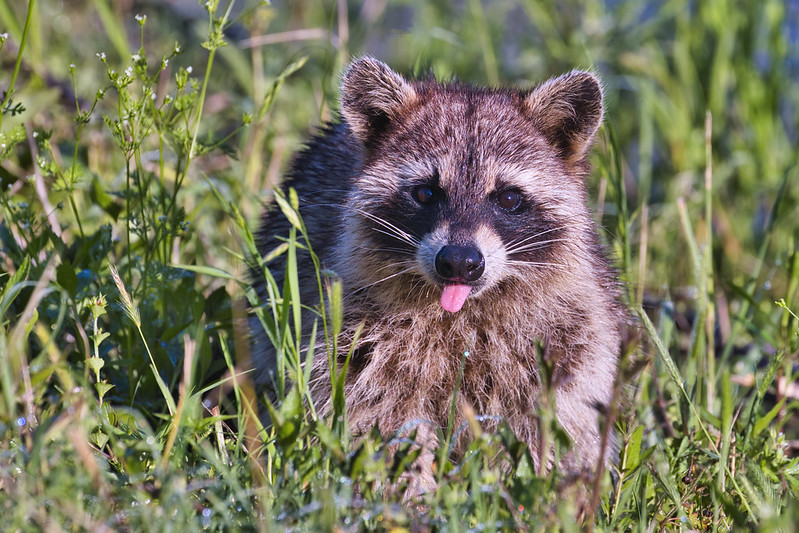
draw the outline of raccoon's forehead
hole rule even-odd
[[[518,144],[536,144],[543,140],[530,120],[523,115],[521,108],[521,96],[513,93],[497,93],[470,91],[440,90],[434,92],[399,118],[392,136],[403,145],[415,146],[435,154],[446,153],[465,156],[475,152],[494,153],[513,152]]]
[[[536,195],[553,174],[560,174],[563,170],[562,163],[529,119],[523,115],[519,107],[520,96],[509,93],[465,93],[461,91],[437,92],[399,120],[372,161],[376,171],[390,173],[401,180],[423,181],[434,176],[439,186],[446,190],[467,189],[474,193],[480,191],[487,195],[500,187],[516,187]]]

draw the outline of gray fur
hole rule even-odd
[[[469,412],[503,418],[538,458],[537,414],[542,388],[536,345],[553,368],[557,418],[575,444],[561,466],[571,472],[594,468],[609,457],[609,449],[601,456],[599,419],[611,399],[620,344],[620,329],[626,315],[620,304],[616,277],[599,242],[586,199],[587,152],[602,119],[602,92],[598,79],[590,73],[577,71],[549,81],[534,90],[486,89],[427,81],[407,81],[373,58],[363,58],[351,64],[342,81],[342,123],[325,126],[296,158],[285,183],[299,192],[302,213],[317,254],[343,281],[346,314],[339,352],[346,355],[358,325],[365,324],[345,384],[349,428],[357,435],[377,425],[389,437],[412,421],[426,420],[444,429],[463,352],[467,352],[454,423],[464,423]],[[475,284],[461,312],[444,312],[439,302],[442,287],[431,264],[437,250],[447,243],[472,243],[486,256],[486,272]],[[414,207],[407,197],[414,184],[430,182],[432,175],[446,198],[436,210],[407,215]],[[317,409],[330,412],[330,387],[325,350],[317,350],[310,387]],[[259,233],[262,254],[279,244],[274,236],[288,234],[288,222],[269,212]],[[265,383],[273,370],[274,351],[265,339],[257,338],[254,351],[257,381]],[[521,215],[503,213],[494,200],[497,190],[519,190],[529,201]],[[427,428],[416,435],[424,447],[421,486],[432,483],[430,450],[436,443],[435,430]],[[306,256],[301,269],[304,304],[318,303],[315,273]]]

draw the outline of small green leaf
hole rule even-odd
[[[59,285],[67,291],[70,296],[74,296],[77,288],[78,282],[74,267],[68,260],[64,259],[61,264],[57,267],[56,274],[56,279]]]
[[[331,453],[339,460],[343,461],[346,457],[340,440],[336,437],[327,424],[323,421],[319,421],[315,426],[315,433],[321,444],[325,446],[327,451]]]
[[[782,400],[775,405],[769,412],[755,422],[753,430],[753,435],[756,436],[760,434],[764,429],[766,429],[783,407],[787,398],[782,398]]]
[[[399,447],[394,455],[391,467],[392,476],[391,477],[392,482],[395,483],[399,480],[400,476],[408,471],[421,454],[422,448],[418,446],[405,445]],[[415,431],[410,440],[415,440],[416,436],[416,432]]]
[[[100,371],[103,367],[105,363],[103,359],[97,356],[89,357],[89,365],[92,370],[99,381]]]
[[[183,264],[170,264],[169,266],[173,268],[186,270],[211,277],[216,278],[228,279],[242,283],[245,282],[241,278],[217,268],[208,266]]]
[[[622,466],[625,473],[627,474],[634,471],[639,466],[641,461],[641,457],[640,453],[644,427],[639,425],[632,433],[624,451],[624,457]]]
[[[292,207],[287,200],[284,195],[277,191],[276,190],[275,199],[283,214],[290,223],[296,228],[301,230],[302,227],[297,213]]]
[[[288,248],[288,243],[284,242],[275,247],[271,252],[264,255],[262,261],[264,264],[269,262],[273,259],[286,252]]]
[[[267,408],[270,414],[276,433],[277,444],[282,448],[287,451],[294,449],[298,443],[303,415],[302,402],[299,391],[297,387],[291,387],[277,410],[267,402]]]
[[[372,454],[366,445],[368,441],[362,441],[356,450],[356,451],[351,454],[351,458],[349,462],[349,470],[346,474],[351,478],[357,478],[367,471],[368,465],[372,458]]]
[[[757,398],[762,399],[774,381],[776,375],[782,365],[784,358],[784,353],[781,349],[772,360],[763,376],[759,381],[757,393]]]
[[[100,399],[102,400],[107,393],[109,391],[114,388],[114,384],[110,384],[105,381],[95,383],[95,387],[98,393]]]
[[[89,307],[93,318],[98,318],[106,313],[107,302],[104,295],[101,292],[98,296],[85,300],[85,304]]]
[[[30,319],[26,325],[25,330],[25,338],[27,339],[30,335],[34,326],[38,320],[39,314],[38,309],[34,309]]]
[[[333,279],[328,285],[328,302],[332,331],[332,337],[336,338],[341,331],[343,322],[342,288],[342,284],[340,279]]]
[[[99,327],[97,332],[94,336],[97,345],[101,344],[103,340],[110,336],[110,333],[105,332],[100,328]]]
[[[288,190],[288,199],[290,204],[292,208],[295,212],[299,210],[299,199],[296,191],[293,187]]]
[[[99,206],[116,221],[123,208],[113,197],[106,193],[99,179],[96,176],[92,181],[90,195],[93,203]]]
[[[102,449],[107,443],[109,439],[108,435],[106,435],[102,430],[97,430],[91,434],[91,439],[92,443],[94,443],[97,448]]]

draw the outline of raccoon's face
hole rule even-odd
[[[550,81],[531,92],[483,90],[428,82],[408,82],[372,58],[355,61],[346,74],[342,90],[342,112],[354,135],[365,144],[367,154],[349,203],[363,249],[372,260],[366,284],[374,287],[391,280],[408,280],[407,291],[438,291],[442,308],[457,313],[469,297],[475,297],[513,276],[528,284],[544,284],[551,273],[568,267],[569,234],[578,226],[590,223],[585,210],[584,190],[585,154],[602,117],[601,90],[595,77],[581,71]]]

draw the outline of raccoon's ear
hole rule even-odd
[[[356,137],[369,147],[388,125],[393,120],[408,106],[415,102],[417,95],[412,86],[403,78],[383,63],[370,57],[364,57],[352,63],[344,75],[341,90],[341,113]]]
[[[603,98],[602,89],[599,79],[589,72],[575,70],[557,78],[551,79],[532,91],[525,99],[525,106],[539,129],[560,152],[567,163],[576,163],[583,159],[601,123],[603,115]]]

